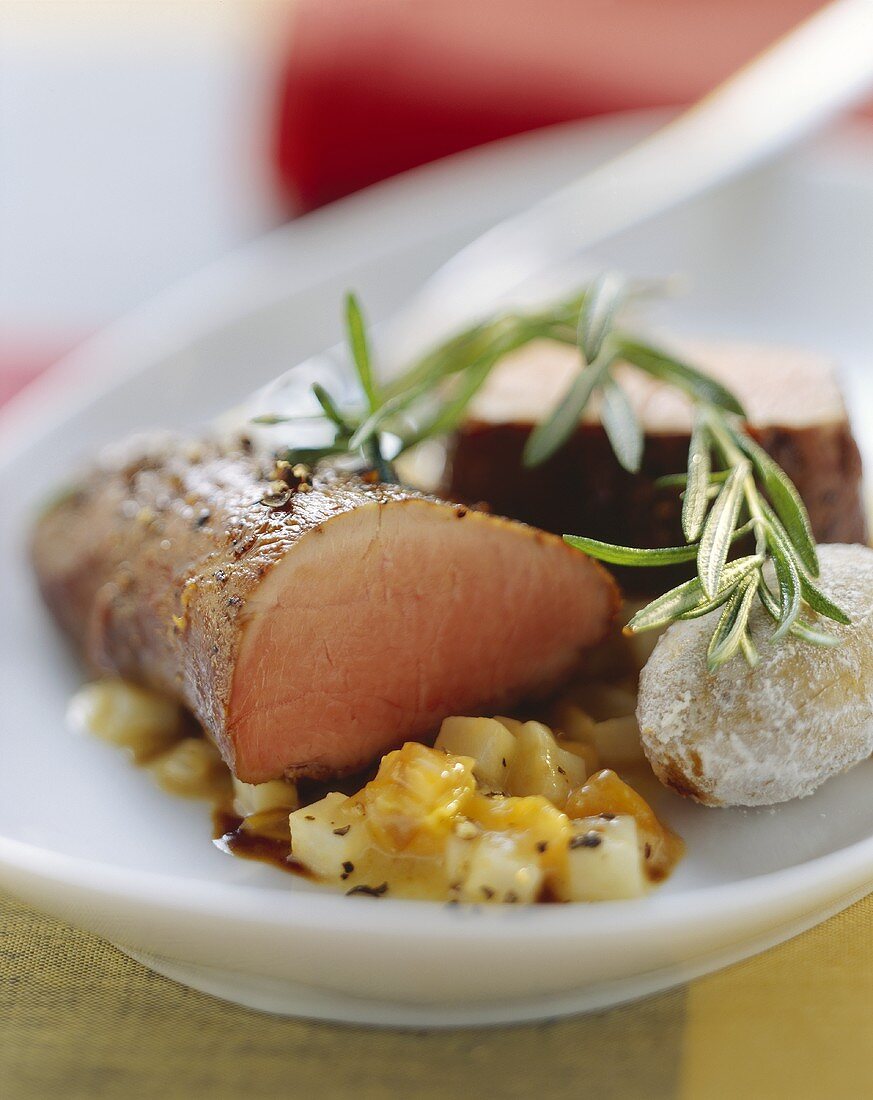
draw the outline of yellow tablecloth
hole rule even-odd
[[[0,1095],[6,1100],[82,1100],[147,1097],[258,1100],[275,1097],[425,1100],[432,1098],[629,1098],[695,1100],[699,1098],[826,1098],[873,1097],[873,895],[822,926],[766,954],[685,987],[639,1003],[584,1017],[512,1028],[422,1032],[375,1030],[275,1018],[228,1005],[154,975],[92,935],[76,931],[0,897]]]

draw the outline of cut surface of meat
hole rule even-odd
[[[444,716],[497,709],[558,685],[576,666],[583,652],[604,637],[618,610],[618,589],[601,567],[545,532],[403,489],[327,473],[292,492],[280,507],[264,506],[272,465],[228,445],[162,439],[108,454],[77,490],[47,511],[36,526],[32,553],[45,600],[94,668],[137,681],[182,700],[205,726],[238,778],[255,783],[284,775],[330,776],[360,769],[388,748],[433,734]]]
[[[623,364],[616,367],[616,377],[630,398],[646,433],[641,472],[633,476],[619,466],[599,419],[599,407],[595,400],[565,446],[540,467],[524,469],[521,455],[532,428],[557,404],[579,369],[578,352],[565,345],[540,340],[514,353],[499,364],[471,405],[467,419],[451,443],[443,492],[453,500],[488,502],[496,511],[553,532],[579,534],[623,545],[654,547],[682,543],[679,492],[655,486],[656,479],[686,470],[691,420],[691,405],[682,393]],[[748,413],[751,432],[793,480],[806,504],[818,542],[866,542],[867,531],[861,484],[861,460],[831,363],[806,351],[748,345],[686,342],[669,346],[678,356],[724,383],[737,395]],[[641,594],[663,588],[684,574],[680,570],[616,570],[624,587]]]

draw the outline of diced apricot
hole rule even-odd
[[[654,812],[645,800],[613,771],[605,769],[590,777],[586,783],[570,794],[564,810],[572,818],[581,818],[604,814],[633,816],[636,820],[644,853],[647,873],[653,881],[661,880],[668,873],[683,852],[683,842],[658,820]]]
[[[353,799],[363,804],[369,830],[376,844],[385,851],[427,854],[443,846],[456,817],[464,812],[465,804],[475,792],[474,760],[468,757],[452,756],[417,743],[410,742],[383,757],[377,776]]]

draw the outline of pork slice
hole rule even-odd
[[[655,488],[657,478],[686,470],[692,408],[682,393],[623,364],[615,371],[647,433],[641,473],[632,476],[619,466],[599,419],[599,406],[594,402],[565,446],[542,466],[525,470],[521,456],[532,427],[548,414],[567,389],[579,367],[578,353],[568,346],[542,340],[506,357],[471,404],[468,418],[451,442],[443,493],[452,499],[488,502],[498,512],[557,533],[576,533],[624,545],[651,547],[681,544],[680,502],[677,490]],[[831,363],[814,353],[782,348],[686,341],[672,345],[678,354],[728,386],[746,406],[752,433],[794,481],[809,511],[813,530],[819,542],[866,542],[867,528],[862,492],[860,456]],[[616,570],[624,587],[641,596],[684,577],[685,570]]]
[[[108,455],[77,489],[42,516],[33,535],[33,561],[46,602],[95,669],[132,679],[180,699],[206,727],[237,777],[253,784],[284,775],[326,777],[359,769],[389,747],[431,735],[445,716],[490,711],[556,685],[574,669],[583,651],[604,638],[618,610],[618,591],[606,571],[550,534],[401,488],[328,473],[264,506],[270,468],[243,450],[223,445],[162,440],[121,455]]]

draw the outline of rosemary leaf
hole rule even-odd
[[[799,556],[792,546],[790,536],[774,512],[764,501],[760,501],[762,512],[770,529],[779,537],[782,544],[792,556],[799,576],[801,597],[812,609],[824,616],[844,625],[848,625],[851,621],[848,616],[823,593],[808,574]]]
[[[481,356],[479,360],[470,367],[461,378],[452,396],[446,400],[434,417],[404,441],[404,451],[425,439],[446,434],[454,430],[463,418],[469,403],[484,383],[493,368],[506,352],[505,346],[497,346]]]
[[[696,606],[704,594],[699,580],[695,578],[678,586],[652,601],[633,616],[624,629],[625,633],[634,634],[660,628],[671,623]]]
[[[420,386],[426,389],[438,386],[446,377],[461,372],[478,359],[484,349],[493,341],[499,323],[495,321],[477,325],[459,334],[446,343],[432,350],[408,371],[386,385],[384,395],[388,398],[400,396]]]
[[[583,369],[547,419],[539,423],[529,435],[524,449],[523,460],[526,467],[536,466],[544,462],[564,444],[576,428],[589,399],[602,381],[611,362],[611,356],[603,355],[599,359]]]
[[[807,511],[796,488],[784,472],[767,453],[747,435],[734,429],[733,434],[737,443],[753,462],[775,511],[785,528],[791,543],[797,551],[807,569],[817,578],[819,572],[819,566],[815,543]]]
[[[801,605],[801,591],[799,573],[793,557],[790,544],[786,544],[782,537],[781,532],[768,524],[767,535],[767,542],[772,556],[780,592],[780,608],[776,631],[770,640],[778,641],[791,629],[798,617]]]
[[[564,541],[574,548],[579,550],[596,559],[609,564],[633,566],[661,566],[677,564],[694,560],[698,552],[698,545],[693,545],[653,549],[642,549],[615,545],[582,536],[564,535]]]
[[[848,625],[851,621],[847,615],[836,605],[816,586],[814,582],[801,571],[799,571],[800,586],[803,599],[811,608],[820,614],[840,624]]]
[[[386,422],[406,409],[415,401],[424,395],[431,387],[429,381],[425,381],[407,391],[402,391],[387,399],[358,426],[349,439],[349,449],[353,450],[362,446],[384,426]]]
[[[323,386],[316,382],[311,387],[313,394],[323,410],[324,414],[339,430],[341,434],[347,438],[351,432],[351,428],[336,406],[333,400]]]
[[[652,601],[633,616],[625,628],[626,633],[635,634],[662,627],[678,619],[692,619],[708,613],[725,603],[742,579],[755,569],[760,568],[763,559],[757,554],[728,563],[723,573],[723,586],[713,600],[707,599],[698,578],[687,581]]]
[[[789,633],[808,643],[827,648],[835,648],[841,644],[841,639],[834,635],[819,629],[813,624],[803,619],[798,619],[792,627]]]
[[[722,665],[728,661],[741,649],[746,632],[750,613],[752,608],[757,587],[757,583],[754,577],[750,577],[738,587],[731,597],[721,616],[711,639],[707,653],[707,664],[710,672],[714,672]]]
[[[711,509],[702,530],[697,557],[698,573],[705,592],[710,598],[719,590],[721,573],[725,564],[743,500],[744,482],[749,470],[748,463],[743,461],[733,468]]]
[[[683,489],[687,486],[688,480],[688,473],[679,473],[681,474],[663,475],[655,480],[654,485],[657,488],[678,488]],[[729,475],[730,470],[723,470],[719,471],[711,471],[709,478],[710,486],[723,483]]]
[[[429,395],[435,399],[440,410],[431,419],[419,424],[404,440],[400,453],[408,450],[425,439],[451,431],[460,423],[472,398],[488,377],[493,366],[506,355],[538,338],[560,339],[575,345],[575,330],[555,321],[553,317],[528,317],[509,315],[490,324],[482,325],[456,338],[457,355],[454,361],[435,354],[429,367],[423,372],[416,368],[406,376],[402,385],[389,387],[387,402],[395,402],[391,414],[407,409],[416,401]],[[448,385],[455,377],[459,384],[453,389]]]
[[[603,381],[601,416],[603,426],[617,459],[623,468],[631,473],[637,473],[640,468],[644,443],[644,433],[635,412],[622,388],[607,374]]]
[[[722,605],[733,593],[742,580],[755,571],[759,571],[764,560],[762,555],[750,555],[728,563],[722,572],[721,584],[717,593],[712,599],[708,599],[704,596],[701,588],[702,601],[684,613],[680,617],[687,620],[701,617],[712,612]]]
[[[334,457],[347,454],[348,450],[346,443],[338,443],[317,447],[306,447],[288,448],[279,456],[292,465],[301,464],[312,467],[325,458]]]
[[[299,423],[306,422],[323,421],[324,417],[323,413],[313,413],[311,414],[265,414],[257,416],[251,418],[251,423],[266,426],[273,426],[288,423]]]
[[[346,323],[349,343],[355,367],[370,409],[374,411],[378,404],[378,394],[373,374],[365,325],[359,304],[354,294],[348,293],[346,297]]]
[[[617,313],[627,296],[627,281],[615,273],[607,273],[594,280],[587,294],[579,314],[578,331],[578,345],[585,364],[590,365],[600,356],[604,342],[613,325]]]
[[[840,645],[841,641],[838,637],[821,630],[815,625],[799,617],[790,628],[789,633],[808,643],[824,647],[832,648]],[[771,617],[778,622],[781,610],[780,605],[763,581],[759,585],[758,595],[761,603]]]
[[[729,659],[724,653],[725,643],[730,635],[735,641],[735,648],[739,648],[741,635],[745,632],[745,626],[737,630],[737,624],[739,609],[745,590],[741,590],[735,590],[719,618],[716,628],[711,636],[707,652],[707,662],[710,673],[717,668],[716,657],[722,654],[722,661]]]
[[[655,599],[637,612],[625,628],[628,634],[642,634],[646,630],[655,630],[672,623],[676,619],[698,618],[702,615],[707,615],[726,602],[742,579],[756,569],[760,569],[763,559],[760,554],[750,554],[748,558],[740,558],[727,564],[721,575],[722,585],[713,599],[708,599],[698,577],[679,585]]]
[[[709,503],[708,495],[711,468],[710,455],[710,443],[707,430],[702,418],[698,417],[693,428],[689,448],[687,482],[682,504],[682,528],[687,542],[695,542],[700,538]]]
[[[655,489],[684,489],[688,481],[688,477],[687,473],[676,473],[678,474],[663,475],[655,479],[654,484]]]
[[[715,380],[660,350],[627,337],[616,337],[616,355],[654,377],[673,384],[686,393],[696,402],[713,405],[741,416],[745,415],[742,407],[734,395]]]
[[[759,654],[754,642],[747,629],[741,637],[741,650],[750,668],[754,668],[759,662]]]
[[[713,598],[709,599],[703,594],[701,585],[701,593],[702,601],[677,617],[684,621],[703,617],[718,609],[732,596],[738,587],[739,581],[722,585],[722,586]]]
[[[699,554],[699,543],[682,546],[648,549],[623,546],[604,542],[583,536],[563,535],[564,542],[588,555],[608,564],[647,567],[652,567],[679,564],[692,561]],[[733,543],[748,535],[755,525],[749,521],[733,531],[730,541]],[[728,569],[736,563],[728,563],[725,568]],[[746,559],[736,559],[740,563]]]
[[[576,346],[579,315],[588,292],[582,291],[539,312],[529,314],[507,313],[476,324],[430,351],[417,363],[384,387],[383,396],[389,398],[418,387],[437,389],[444,379],[468,369],[498,341],[517,348],[536,339],[550,339]]]

